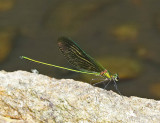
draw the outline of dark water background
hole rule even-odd
[[[67,36],[72,38],[83,49],[113,73],[118,72],[121,78],[118,84],[119,89],[123,95],[132,96],[138,96],[148,98],[160,99],[160,23],[160,1],[156,0],[99,0],[83,0],[79,1],[51,0],[2,0],[0,3],[0,48],[0,66],[1,70],[11,71],[22,70],[32,71],[30,69],[37,69],[42,74],[57,78],[67,78],[89,82],[90,82],[90,78],[94,78],[94,76],[88,76],[63,70],[34,63],[19,59],[19,56],[23,55],[34,59],[61,66],[70,67],[69,65],[59,51],[57,45],[57,38],[61,36]],[[111,89],[115,90],[112,83],[107,89]]]

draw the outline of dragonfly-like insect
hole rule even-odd
[[[63,69],[75,72],[87,74],[90,74],[103,77],[106,80],[113,81],[115,84],[116,90],[120,93],[115,82],[119,80],[119,77],[117,73],[116,74],[112,74],[100,64],[97,62],[90,56],[85,52],[71,39],[63,36],[63,37],[58,38],[58,45],[60,50],[69,63],[75,67],[77,69],[72,69],[64,67],[51,64],[50,64],[43,62],[35,60],[25,56],[21,56],[22,59],[25,59],[30,61],[35,62],[46,65]]]

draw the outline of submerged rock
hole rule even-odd
[[[120,41],[126,41],[131,40],[135,41],[136,38],[137,40],[138,32],[138,27],[136,25],[132,24],[124,24],[126,25],[121,25],[117,27],[112,30],[112,34]]]
[[[91,2],[89,1],[79,1],[75,2],[71,1],[65,1],[60,4],[57,5],[55,10],[50,13],[48,19],[46,22],[46,26],[47,28],[56,30],[61,32],[63,30],[68,31],[66,32],[70,31],[75,34],[76,32],[80,30],[81,26],[82,28],[94,14],[97,13],[98,10],[101,9],[105,8],[106,5],[110,4],[111,1],[106,1],[102,0],[98,1],[95,0]]]
[[[6,60],[4,59],[8,56],[12,49],[13,45],[13,41],[16,36],[17,32],[15,29],[11,28],[4,28],[6,29],[1,29],[0,32],[0,62]]]
[[[150,87],[150,91],[154,96],[159,97],[160,97],[160,82],[158,83],[153,83]]]
[[[0,11],[6,11],[11,9],[11,7],[12,9],[15,3],[15,0],[0,0]]]

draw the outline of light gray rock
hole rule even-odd
[[[136,97],[129,97],[121,96],[111,91],[107,91],[103,89],[95,87],[89,84],[77,81],[70,79],[62,79],[60,80],[36,73],[32,73],[24,71],[20,71],[10,72],[0,71],[0,122],[14,122],[15,120],[18,122],[44,122],[69,123],[104,123],[108,122],[113,123],[147,123],[160,123],[160,102],[152,99],[147,99]]]

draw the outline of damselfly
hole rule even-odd
[[[119,78],[117,73],[115,74],[111,74],[110,72],[97,62],[90,56],[86,53],[71,39],[67,37],[60,37],[58,40],[58,45],[60,50],[70,64],[71,64],[77,69],[72,69],[55,65],[46,63],[44,62],[38,61],[25,56],[21,56],[22,59],[24,59],[35,62],[50,66],[56,67],[59,68],[71,71],[76,72],[82,73],[95,75],[98,76],[102,76],[105,80],[109,80],[109,81],[113,80],[115,84],[117,90],[116,80],[117,82]]]

